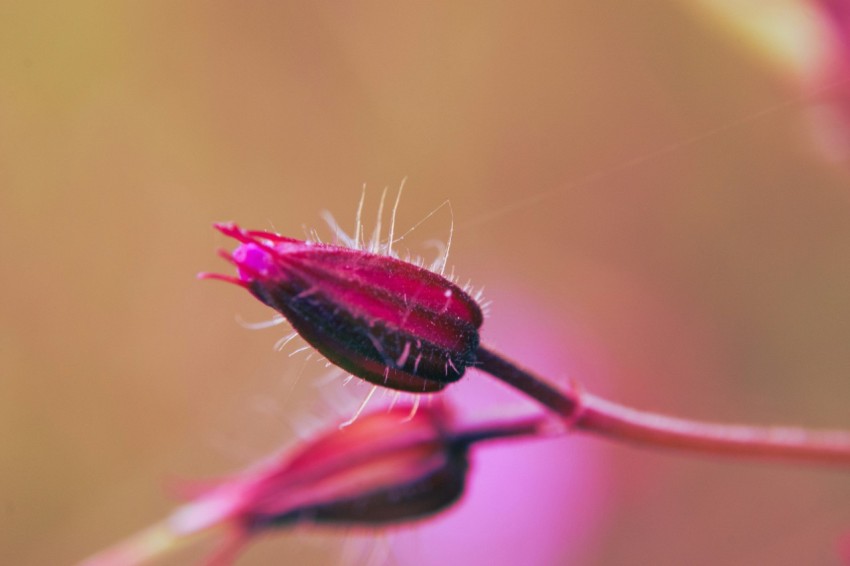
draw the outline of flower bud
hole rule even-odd
[[[252,502],[243,519],[246,527],[251,529],[274,525],[301,523],[352,525],[377,525],[415,520],[440,511],[458,499],[463,492],[468,468],[467,454],[469,442],[451,437],[445,412],[438,409],[421,409],[409,420],[409,408],[377,412],[362,418],[343,430],[335,430],[309,444],[277,470],[262,478],[261,492],[267,492]]]
[[[182,492],[190,501],[176,510],[163,521],[88,559],[81,566],[128,566],[141,564],[205,533],[224,532],[224,538],[208,564],[224,565],[230,563],[253,535],[262,533],[270,528],[300,524],[367,527],[402,523],[422,519],[444,510],[463,495],[469,471],[468,454],[471,445],[488,440],[545,434],[548,426],[545,417],[535,416],[524,420],[459,428],[453,421],[443,405],[423,407],[413,414],[409,406],[380,411],[364,416],[343,430],[338,427],[305,443],[300,449],[272,457],[252,468],[217,482],[183,487]]]
[[[474,299],[451,281],[422,267],[395,258],[340,246],[301,241],[269,233],[243,230],[234,224],[217,224],[216,229],[242,243],[230,254],[223,255],[238,267],[238,278],[207,274],[199,277],[225,279],[248,289],[257,298],[283,315],[300,335],[330,361],[352,374],[373,383],[394,389],[413,392],[434,392],[461,378],[466,368],[475,363],[482,317],[481,309]]]
[[[463,494],[468,468],[467,454],[470,443],[480,440],[533,432],[528,427],[507,431],[498,428],[481,436],[451,435],[445,410],[422,408],[411,418],[408,408],[397,408],[364,416],[346,429],[336,429],[309,442],[297,452],[271,459],[258,467],[205,488],[189,503],[178,509],[167,521],[167,531],[185,537],[224,526],[228,535],[210,563],[228,564],[252,536],[273,527],[301,524],[349,526],[372,526],[416,520],[438,512],[457,500]],[[124,544],[104,554],[94,565],[113,566],[130,563],[114,559],[135,546]]]
[[[365,415],[344,429],[337,428],[308,442],[298,451],[273,458],[253,469],[206,488],[189,504],[172,516],[172,524],[182,532],[196,532],[215,524],[228,523],[247,534],[271,526],[305,523],[365,526],[404,522],[429,516],[446,508],[463,494],[467,476],[469,447],[478,442],[540,433],[545,425],[544,419],[537,417],[520,421],[457,430],[444,406],[422,407],[413,415],[409,407],[399,406]]]

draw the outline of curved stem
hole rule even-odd
[[[580,405],[578,393],[574,392],[565,392],[561,391],[529,371],[524,369],[481,344],[476,353],[477,363],[475,367],[492,375],[537,401],[547,408],[567,418],[576,416]]]
[[[671,417],[633,409],[585,393],[582,397],[583,408],[582,416],[577,423],[578,428],[603,434],[615,438],[663,447],[701,451],[714,454],[805,461],[826,464],[850,465],[850,432],[844,431],[811,430],[798,427],[766,427],[709,423]]]
[[[678,418],[630,408],[603,399],[575,388],[568,391],[561,391],[530,371],[524,369],[484,346],[480,346],[477,353],[478,363],[477,368],[490,374],[527,395],[566,420],[575,428],[605,435],[614,439],[635,442],[650,446],[698,451],[711,454],[758,458],[804,461],[820,464],[850,465],[850,431],[816,431],[794,427],[766,427],[709,423]]]

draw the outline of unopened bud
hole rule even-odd
[[[300,335],[330,361],[354,375],[376,384],[399,390],[414,392],[434,392],[463,377],[466,368],[475,363],[483,315],[477,302],[459,287],[444,277],[419,266],[395,258],[340,246],[301,241],[265,232],[247,231],[230,223],[216,225],[217,230],[242,242],[227,258],[238,267],[238,277],[204,274],[199,276],[227,280],[249,289],[254,296],[283,315]]]

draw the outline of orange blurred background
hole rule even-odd
[[[173,505],[163,487],[169,479],[231,473],[295,437],[299,419],[321,412],[320,365],[271,350],[283,330],[248,332],[235,321],[268,319],[268,311],[238,290],[194,279],[196,271],[228,269],[213,253],[226,243],[209,225],[220,219],[303,237],[306,226],[328,235],[318,215],[325,208],[350,230],[363,182],[371,220],[381,190],[408,179],[396,225],[407,230],[448,198],[455,227],[450,265],[497,298],[487,323],[534,335],[535,327],[511,328],[539,311],[555,322],[546,328],[586,372],[563,371],[593,391],[633,406],[706,419],[850,428],[850,179],[846,167],[823,160],[807,135],[805,98],[757,54],[679,2],[577,2],[516,3],[84,2],[47,4],[15,2],[0,5],[0,219],[4,236],[0,308],[0,564],[68,564],[163,517]],[[609,500],[588,541],[560,540],[564,548],[582,545],[581,564],[835,564],[840,540],[850,532],[850,478],[843,472],[726,461],[644,450],[601,441]],[[253,545],[238,564],[336,564],[344,536],[281,533]],[[426,241],[447,238],[452,216],[443,208],[408,236],[411,251],[432,255]]]

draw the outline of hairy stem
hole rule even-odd
[[[794,427],[767,427],[708,423],[678,418],[630,408],[600,398],[576,388],[566,391],[560,390],[533,373],[520,367],[482,344],[477,351],[477,368],[490,374],[527,395],[571,423],[574,428],[601,434],[616,439],[657,447],[690,450],[719,455],[800,461],[822,464],[850,465],[850,431],[816,431]]]

